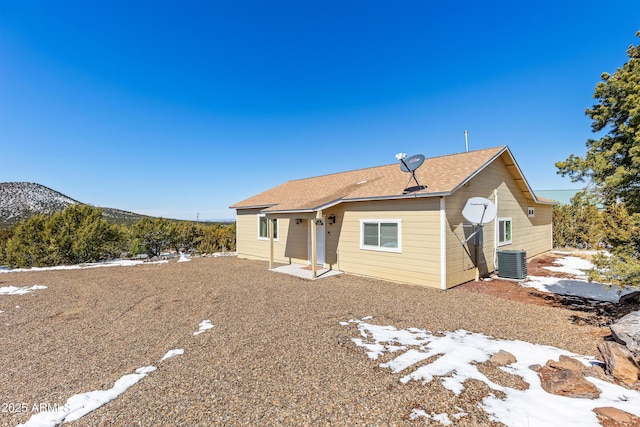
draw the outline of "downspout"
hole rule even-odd
[[[440,199],[440,287],[443,291],[447,289],[447,274],[446,257],[447,253],[446,240],[446,228],[447,223],[446,214],[446,202],[445,198],[441,196]]]

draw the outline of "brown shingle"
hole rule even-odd
[[[313,211],[327,205],[351,200],[401,198],[406,187],[416,186],[412,178],[410,182],[411,174],[402,172],[398,163],[388,165],[368,168],[290,181],[258,194],[235,204],[231,208],[263,207],[265,212],[274,211]],[[509,149],[505,146],[424,159],[424,163],[416,172],[417,179],[426,189],[410,193],[410,196],[428,197],[450,194],[501,154]]]

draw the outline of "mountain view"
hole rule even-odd
[[[44,214],[49,215],[62,210],[71,205],[82,203],[59,192],[40,184],[24,182],[6,182],[0,184],[0,228],[7,228],[36,214]],[[112,208],[98,207],[109,222],[131,224],[137,222],[143,215]]]

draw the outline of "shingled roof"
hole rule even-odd
[[[403,194],[406,186],[416,185],[414,181],[407,183],[411,175],[400,171],[399,163],[289,181],[230,206],[235,209],[250,208],[260,208],[264,212],[311,212],[323,209],[343,202],[369,200],[396,199],[410,197],[430,197],[450,195],[502,154],[506,154],[506,164],[524,192],[528,192],[533,200],[542,203],[548,202],[537,199],[531,190],[507,146],[498,147],[424,159],[424,163],[416,172],[417,179],[426,189]]]

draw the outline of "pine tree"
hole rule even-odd
[[[629,60],[613,74],[605,73],[601,75],[602,81],[597,83],[593,97],[599,102],[585,112],[592,120],[592,132],[608,131],[601,139],[588,139],[586,157],[571,155],[564,161],[556,163],[559,175],[571,177],[574,182],[587,180],[593,187],[595,192],[602,198],[603,204],[608,205],[618,202],[624,202],[630,213],[640,212],[640,46],[631,45],[627,51]],[[640,37],[640,31],[635,35]]]

